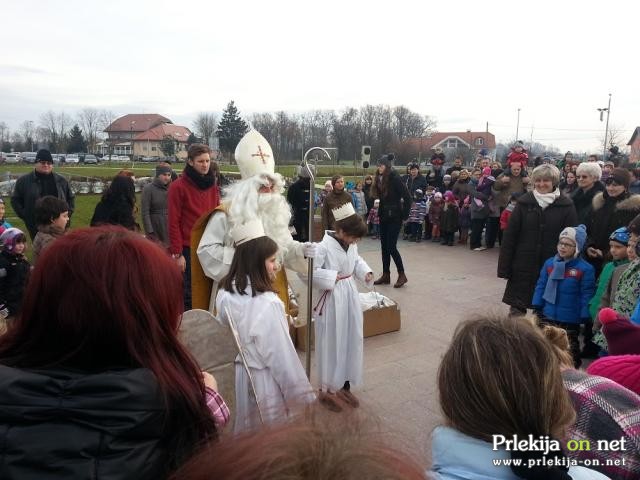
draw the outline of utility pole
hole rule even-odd
[[[603,121],[603,115],[606,110],[607,113],[604,142],[603,145],[603,155],[602,160],[605,161],[607,148],[608,128],[609,123],[610,109],[612,93],[609,94],[608,107],[606,108],[600,108],[596,109],[600,112],[600,121]]]
[[[517,111],[517,118],[516,135],[516,139],[515,137],[516,142],[518,141],[519,137],[519,130],[520,112],[521,108],[518,108]]]

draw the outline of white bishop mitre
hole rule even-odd
[[[261,174],[273,175],[275,170],[275,161],[272,149],[266,139],[255,129],[252,129],[245,134],[238,144],[235,150],[235,159],[238,165],[242,180]]]
[[[261,220],[252,220],[245,223],[231,227],[230,233],[236,246],[246,242],[260,237],[265,236],[263,225]]]

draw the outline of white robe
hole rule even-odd
[[[197,250],[198,259],[206,276],[218,282],[228,273],[235,252],[233,240],[231,236],[227,214],[223,212],[216,212],[210,218],[199,243]],[[281,260],[285,267],[302,273],[306,272],[307,264],[303,250],[303,244],[295,241],[291,238],[287,245],[278,245],[286,248],[286,255]]]
[[[236,324],[247,363],[251,371],[260,407],[265,423],[277,421],[285,418],[297,407],[301,407],[315,399],[315,395],[301,364],[289,335],[283,304],[274,292],[264,292],[252,298],[250,285],[245,296],[221,290],[217,294],[216,305],[220,320],[227,322],[226,307]],[[256,402],[251,393],[249,378],[238,356],[236,360],[236,405],[235,432],[242,431],[260,426],[260,419],[256,407]]]
[[[337,240],[325,232],[323,240],[317,244],[317,251],[314,260],[314,288],[318,289],[314,296],[315,346],[319,386],[324,389],[339,390],[347,381],[356,386],[362,383],[363,357],[363,314],[354,277],[365,283],[365,275],[372,271],[365,261],[359,256],[356,244],[350,245],[346,252]],[[353,275],[346,279],[336,280],[347,275]]]

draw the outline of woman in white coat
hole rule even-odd
[[[229,322],[230,316],[237,329],[239,339],[256,391],[252,392],[249,375],[238,356],[236,360],[236,407],[235,432],[247,430],[260,426],[260,415],[266,424],[287,418],[295,409],[315,400],[313,390],[306,376],[289,335],[283,303],[273,290],[272,281],[278,268],[276,260],[277,243],[265,235],[260,221],[240,225],[231,231],[236,247],[228,275],[222,279],[216,302],[217,310],[222,321]]]
[[[356,243],[367,234],[367,227],[350,203],[333,210],[335,231],[326,231],[323,240],[317,244],[314,261],[314,288],[317,289],[314,309],[316,360],[320,390],[319,400],[332,410],[340,411],[342,401],[354,407],[359,405],[358,399],[350,392],[351,385],[359,385],[362,381],[363,355],[363,316],[357,287],[353,277],[368,284],[373,283],[373,273],[365,261],[359,256]]]

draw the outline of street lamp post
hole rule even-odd
[[[517,111],[517,119],[516,134],[516,138],[515,139],[517,143],[519,136],[519,129],[520,111],[522,109],[518,108]]]
[[[600,112],[600,121],[603,121],[603,116],[604,112],[607,112],[605,134],[603,145],[603,155],[602,160],[604,161],[606,156],[607,146],[608,130],[610,111],[611,100],[612,94],[609,94],[608,107],[606,108],[600,108],[596,109]]]

